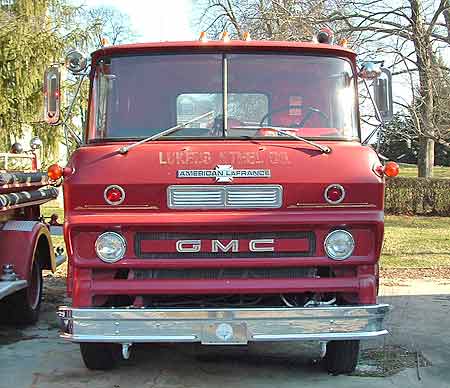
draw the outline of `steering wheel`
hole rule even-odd
[[[211,132],[213,136],[221,136],[223,132],[223,115],[219,115],[214,118],[214,121],[212,127]],[[239,126],[238,127],[245,125],[244,124],[241,120],[240,120],[234,117],[228,117],[227,120],[228,120],[227,127]]]
[[[299,123],[293,123],[288,127],[297,128],[302,128],[306,122],[310,119],[313,114],[318,114],[326,125],[329,126],[329,117],[323,112],[319,109],[311,106],[305,105],[287,105],[289,106],[284,106],[270,111],[263,116],[259,124],[261,127],[265,125],[264,122],[267,118],[271,118],[272,114],[288,110],[293,108],[296,109],[301,109],[302,111],[306,111],[306,113],[302,119]]]

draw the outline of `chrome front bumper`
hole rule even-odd
[[[151,342],[200,342],[204,344],[245,344],[250,341],[338,340],[351,339],[368,339],[389,333],[383,327],[383,320],[390,308],[387,304],[343,307],[277,308],[173,309],[78,308],[60,307],[57,312],[61,328],[61,337],[76,342],[140,343]]]

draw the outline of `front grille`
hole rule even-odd
[[[234,268],[190,269],[161,269],[139,270],[134,270],[135,280],[162,279],[176,279],[187,280],[194,279],[209,280],[232,279],[281,279],[310,278],[315,276],[317,272],[317,268],[299,267],[288,267],[284,268]]]
[[[251,258],[271,257],[275,258],[280,257],[303,257],[314,256],[316,248],[316,244],[315,233],[308,231],[288,232],[284,232],[222,233],[187,233],[165,232],[137,232],[135,235],[134,246],[137,258],[148,259],[181,259],[196,258],[200,259],[219,258]],[[260,251],[254,252],[247,251],[220,250],[213,252],[211,248],[211,240],[220,240],[223,244],[227,244],[232,240],[236,240],[242,242],[257,239],[272,239],[281,244],[285,241],[291,241],[293,244],[293,248],[289,250]],[[176,240],[194,240],[202,243],[205,249],[199,252],[178,252],[176,249]],[[159,248],[158,246],[165,243],[166,249]]]
[[[242,208],[280,208],[282,204],[282,186],[278,185],[234,185],[230,186],[192,185],[173,185],[168,187],[168,207],[174,209],[199,209]]]

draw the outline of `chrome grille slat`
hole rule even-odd
[[[217,186],[195,185],[173,185],[168,187],[167,193],[168,201],[168,207],[174,209],[182,209],[235,208],[280,208],[282,204],[282,186],[278,185],[225,185]]]

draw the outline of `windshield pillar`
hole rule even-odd
[[[222,68],[223,74],[222,78],[223,82],[223,94],[222,92],[223,98],[223,137],[227,137],[228,121],[228,61],[227,56],[225,53],[223,56]]]

